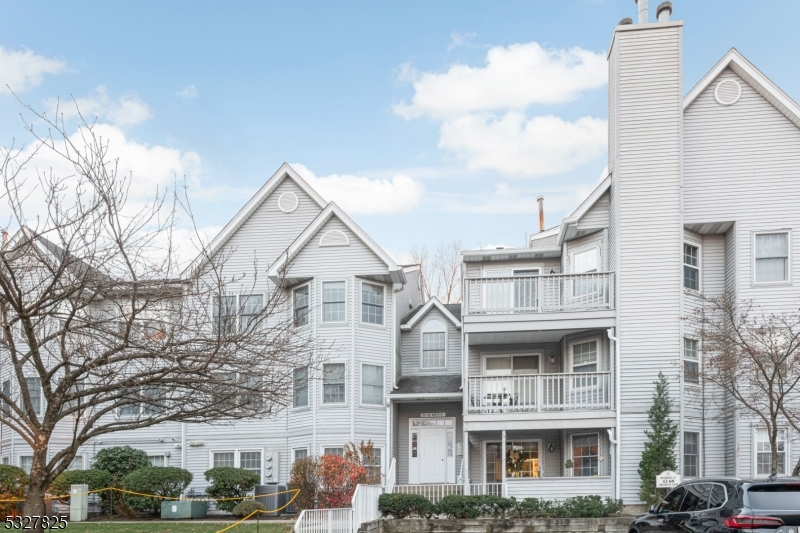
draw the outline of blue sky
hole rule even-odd
[[[604,59],[615,23],[637,11],[633,0],[576,0],[508,2],[217,2],[35,3],[3,0],[0,21],[0,82],[11,85],[26,104],[50,110],[54,98],[78,98],[85,113],[95,115],[135,176],[140,195],[186,174],[199,225],[211,234],[227,222],[283,161],[299,165],[324,196],[341,204],[376,241],[397,257],[413,246],[460,238],[464,248],[500,244],[520,246],[537,225],[535,197],[545,195],[547,226],[555,225],[595,186],[605,165],[606,84]],[[673,19],[684,20],[684,78],[687,91],[734,45],[790,96],[800,100],[800,74],[795,58],[800,47],[800,1],[675,0]],[[5,89],[0,94],[0,144],[8,146],[14,138],[28,142],[19,117],[20,105]],[[658,2],[651,0],[652,18]]]

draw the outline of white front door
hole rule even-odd
[[[419,465],[419,477],[420,483],[446,483],[446,431],[444,426],[435,426],[434,427],[420,428],[420,435],[419,452],[420,456]]]

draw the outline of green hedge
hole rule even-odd
[[[245,517],[250,515],[256,511],[266,511],[264,505],[259,502],[252,500],[246,500],[239,503],[233,508],[232,513],[234,516],[241,517]]]
[[[474,519],[482,517],[499,519],[508,518],[594,518],[618,515],[622,511],[623,501],[608,498],[604,500],[599,496],[578,496],[559,501],[553,501],[530,498],[518,501],[514,498],[504,498],[496,496],[465,495],[451,495],[443,497],[439,503],[435,505],[422,496],[410,494],[382,494],[379,498],[379,510],[384,517],[391,516],[395,518],[416,517],[427,518],[438,515],[452,519]]]
[[[152,494],[162,497],[146,497],[125,493],[123,497],[130,508],[140,511],[149,511],[155,514],[159,514],[162,501],[179,498],[181,494],[192,481],[192,474],[187,470],[176,467],[148,467],[136,470],[126,476],[123,480],[123,488],[128,491],[145,494]]]
[[[209,484],[206,491],[208,497],[216,499],[217,508],[224,511],[232,512],[235,508],[260,481],[260,477],[252,472],[244,469],[231,467],[217,467],[205,471],[204,475]]]

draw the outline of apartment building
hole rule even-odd
[[[660,371],[667,376],[680,430],[679,470],[686,477],[709,475],[763,476],[771,454],[764,430],[743,411],[719,420],[720,395],[691,376],[703,357],[697,334],[686,320],[702,296],[731,291],[774,312],[797,310],[800,293],[794,227],[800,227],[800,107],[734,48],[684,95],[682,22],[671,20],[672,6],[666,1],[650,14],[646,0],[639,0],[639,20],[623,19],[613,31],[609,52],[609,117],[608,174],[562,224],[532,235],[527,247],[463,251],[461,305],[423,301],[418,267],[400,267],[336,205],[325,201],[287,165],[280,168],[211,244],[213,252],[229,254],[224,268],[244,272],[256,259],[268,272],[252,287],[226,296],[236,299],[266,292],[278,282],[291,298],[297,328],[334,346],[320,376],[301,368],[295,371],[293,404],[274,418],[227,425],[172,424],[104,437],[84,449],[75,467],[88,466],[99,447],[128,444],[148,451],[154,464],[187,467],[194,475],[193,489],[204,489],[203,471],[213,466],[238,466],[258,472],[263,482],[287,482],[291,461],[312,454],[341,453],[345,443],[371,439],[379,450],[377,464],[398,490],[436,495],[467,492],[555,498],[584,493],[620,497],[627,503],[638,503],[638,472],[654,381]],[[0,460],[25,467],[31,454],[25,444],[0,423]],[[800,458],[800,439],[787,428],[778,454],[784,473]]]

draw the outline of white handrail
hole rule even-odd
[[[578,410],[611,409],[611,372],[593,372],[589,373],[571,373],[468,377],[469,413],[520,412],[530,412],[560,410]]]
[[[364,485],[358,484],[354,493],[351,504],[353,515],[353,520],[352,525],[353,529],[353,533],[356,533],[359,527],[364,523],[376,520],[381,517],[378,508],[378,500],[380,496],[384,491],[383,487],[376,485]]]
[[[353,509],[349,508],[344,508],[340,509],[312,509],[303,510],[295,523],[294,528],[294,533],[354,533],[353,524]]]
[[[389,493],[393,492],[394,487],[396,482],[396,458],[392,457],[388,473],[385,479],[385,492]]]
[[[578,274],[559,274],[536,276],[469,278],[465,279],[467,296],[466,314],[472,315],[489,314],[549,312],[614,309],[613,293],[614,273],[609,272]]]

